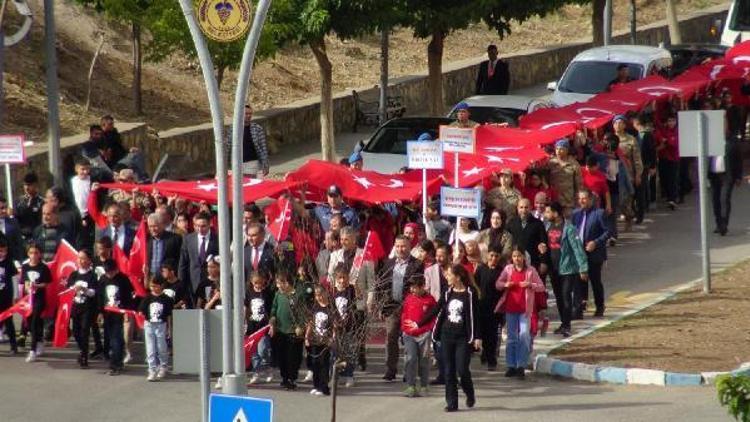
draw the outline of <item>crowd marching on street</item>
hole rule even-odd
[[[549,144],[548,157],[521,171],[498,166],[477,185],[484,192],[481,219],[441,217],[440,197],[432,194],[422,216],[421,193],[412,201],[369,203],[353,200],[344,181],[324,186],[317,198],[289,188],[263,209],[260,201],[243,205],[243,239],[233,239],[233,247],[243,247],[246,282],[246,333],[258,340],[248,354],[249,384],[268,383],[280,378],[281,388],[296,390],[300,382],[312,382],[311,395],[330,395],[332,371],[337,371],[343,385],[354,389],[356,369],[367,370],[367,333],[385,327],[385,381],[403,380],[407,397],[421,396],[444,384],[447,411],[457,411],[459,385],[470,408],[476,401],[469,363],[475,354],[487,371],[496,371],[503,329],[506,334],[504,377],[523,379],[530,365],[536,336],[571,336],[572,320],[603,317],[607,311],[605,266],[608,248],[616,247],[620,235],[643,223],[646,215],[657,207],[677,212],[692,190],[693,162],[679,155],[676,111],[687,109],[726,109],[727,155],[709,171],[717,234],[727,234],[732,187],[743,178],[738,145],[745,132],[744,116],[727,88],[700,92],[688,101],[670,101],[656,107],[614,116],[601,131],[583,130]],[[79,350],[78,363],[82,369],[98,358],[108,362],[109,375],[118,376],[135,357],[134,338],[144,339],[148,382],[168,378],[172,341],[170,319],[174,309],[221,309],[220,267],[231,264],[229,256],[219,256],[219,236],[215,204],[186,195],[132,187],[148,179],[141,150],[124,147],[111,116],[105,116],[89,130],[90,138],[66,164],[66,184],[41,191],[37,175],[28,172],[23,180],[24,195],[13,204],[0,197],[0,325],[12,355],[24,352],[26,363],[45,359],[44,344],[64,347],[71,334]],[[253,109],[247,106],[244,136],[244,173],[254,185],[270,173],[265,129],[250,121]],[[508,78],[507,66],[497,59],[497,47],[489,46],[490,61],[480,67],[476,92],[507,92],[507,82],[493,80],[498,75]],[[363,155],[356,152],[335,167],[362,176]],[[458,104],[455,127],[475,127],[466,104]],[[344,338],[357,343],[352,353],[341,351]],[[549,292],[554,294],[556,313],[547,308]],[[13,312],[23,316],[20,328],[14,324]]]

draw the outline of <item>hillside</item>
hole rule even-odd
[[[105,21],[92,10],[85,10],[68,0],[59,0],[56,5],[59,72],[61,93],[61,123],[64,136],[82,132],[102,114],[112,114],[120,121],[145,121],[157,130],[206,122],[210,119],[205,92],[197,64],[175,56],[164,63],[144,65],[143,86],[144,116],[135,116],[131,110],[131,89],[130,42],[128,28]],[[6,98],[0,132],[24,132],[33,139],[39,140],[46,132],[46,105],[43,48],[43,13],[41,0],[29,0],[36,17],[31,36],[19,44],[6,50],[5,88]],[[496,34],[479,25],[449,35],[445,47],[444,63],[482,55],[486,44],[497,43],[502,54],[529,48],[555,45],[591,36],[590,6],[568,6],[543,19],[537,18],[513,26],[513,34],[501,41]],[[251,95],[256,109],[264,109],[318,94],[317,67],[310,51],[301,47],[287,50],[256,66]],[[379,36],[372,36],[360,40],[344,42],[334,38],[329,40],[329,52],[333,66],[334,91],[377,84],[379,68]],[[410,30],[398,29],[391,36],[391,77],[419,72],[426,68],[426,41],[413,38]],[[638,0],[638,25],[647,24],[664,18],[664,2],[660,0]],[[91,111],[84,112],[87,73],[101,32],[107,41],[94,73]],[[725,0],[683,0],[678,2],[678,11],[682,13],[729,2]],[[629,0],[615,0],[615,30],[628,28]],[[234,72],[228,72],[221,90],[227,106],[234,92]],[[13,32],[14,10],[9,8],[11,21],[7,33]]]

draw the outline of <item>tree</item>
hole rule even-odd
[[[428,66],[429,110],[432,114],[439,115],[444,113],[444,104],[442,92],[442,59],[445,38],[454,31],[466,28],[470,25],[482,21],[497,32],[501,38],[510,33],[511,29],[510,24],[512,20],[521,22],[534,15],[542,16],[565,4],[580,1],[564,0],[468,0],[462,1],[432,0],[403,0],[404,24],[413,28],[415,37],[431,39],[428,45]]]
[[[75,0],[84,5],[92,6],[98,11],[103,13],[111,19],[129,25],[131,29],[132,49],[132,64],[133,78],[132,82],[133,100],[133,110],[135,114],[140,115],[143,113],[141,84],[142,80],[142,66],[143,62],[142,45],[143,26],[150,13],[149,9],[154,0]]]
[[[333,116],[332,85],[332,65],[327,53],[326,36],[333,34],[342,39],[349,39],[372,33],[378,26],[379,20],[392,2],[385,0],[275,0],[269,13],[268,21],[276,49],[295,44],[309,47],[318,65],[320,76],[320,98],[321,150],[323,160],[335,161],[335,146]]]
[[[603,17],[606,4],[606,0],[592,0],[592,15],[591,19],[593,44],[595,46],[600,46],[604,44],[604,32],[603,28],[604,22],[604,17]]]
[[[670,38],[670,44],[675,45],[682,43],[681,37],[681,33],[677,16],[677,11],[673,0],[665,0],[666,4],[666,13],[669,32]]]

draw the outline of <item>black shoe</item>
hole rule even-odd
[[[595,314],[594,312],[594,317],[603,317],[604,315],[605,307],[600,308],[596,309]]]
[[[282,380],[280,384],[279,384],[281,388],[285,388],[286,389],[289,385],[289,381],[285,379],[283,380]]]
[[[561,335],[565,338],[567,338],[571,336],[571,332],[569,328],[565,328],[561,333]]]
[[[445,380],[442,378],[439,377],[433,380],[429,382],[430,385],[445,385]]]
[[[476,402],[475,396],[473,395],[469,396],[467,396],[466,400],[466,404],[467,408],[473,408]]]
[[[287,386],[286,384],[286,389],[290,391],[293,391],[297,389],[297,385],[295,381],[288,381]]]
[[[110,369],[107,373],[107,375],[112,376],[117,376],[121,375],[121,370],[119,369]]]
[[[504,375],[504,376],[509,378],[515,376],[517,372],[516,368],[513,368],[511,367],[507,369]]]
[[[720,229],[719,234],[722,236],[726,236],[726,235],[728,231],[727,226],[722,226]]]
[[[456,412],[458,410],[457,406],[446,406],[444,409],[445,412]]]
[[[714,229],[713,233],[715,234],[719,234],[721,231],[721,230],[718,226]]]
[[[525,377],[525,369],[523,368],[516,368],[515,378],[516,377],[520,379],[524,379]]]
[[[394,373],[386,373],[382,378],[383,380],[388,381],[394,381],[396,377],[396,374]]]
[[[103,358],[104,354],[104,353],[103,349],[97,349],[92,353],[90,354],[90,358],[95,360]]]

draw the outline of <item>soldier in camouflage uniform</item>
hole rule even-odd
[[[619,147],[621,154],[626,160],[625,166],[628,173],[629,180],[634,181],[634,188],[640,185],[643,172],[643,163],[639,144],[636,138],[626,132],[626,120],[625,116],[619,115],[613,119],[613,126],[615,133],[619,139]],[[633,205],[634,195],[620,194],[620,204],[622,213],[625,217],[625,230],[629,232],[633,220],[635,216]]]
[[[486,193],[485,200],[489,210],[496,209],[503,210],[509,219],[516,215],[518,201],[522,198],[522,194],[513,186],[513,175],[511,170],[506,169],[501,172],[499,180],[499,185],[491,189]]]
[[[548,164],[549,172],[549,182],[552,189],[556,191],[558,196],[558,202],[563,206],[565,216],[569,217],[576,205],[576,197],[578,190],[582,188],[583,184],[580,166],[573,157],[569,155],[570,145],[568,139],[563,139],[556,142],[555,147],[555,156],[550,159]]]

